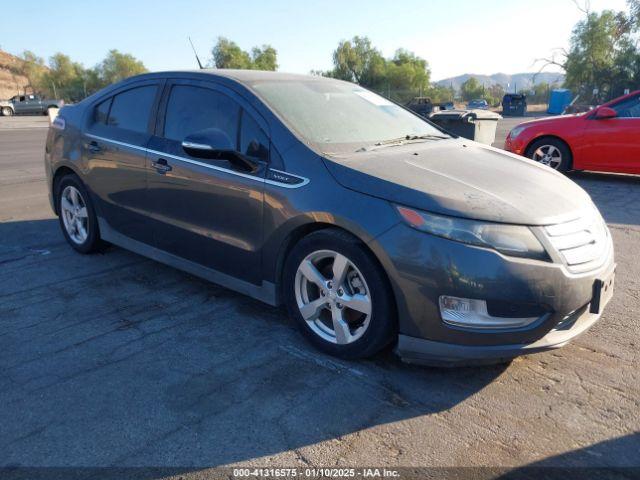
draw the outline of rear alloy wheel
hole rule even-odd
[[[289,312],[298,322],[304,334],[319,348],[328,353],[345,358],[360,358],[372,355],[394,340],[395,324],[388,283],[380,267],[354,238],[342,231],[325,230],[314,233],[305,238],[296,246],[287,260],[284,285]]]
[[[8,107],[3,107],[2,110],[2,115],[5,116],[11,116],[13,115],[13,111],[12,108]]]
[[[571,153],[564,142],[551,138],[546,139],[542,139],[533,143],[528,150],[528,157],[535,161],[561,172],[565,172],[570,169],[571,163]]]
[[[89,196],[82,183],[76,175],[67,175],[61,179],[57,188],[57,208],[60,224],[64,235],[70,245],[80,253],[89,253],[99,250],[103,245],[99,235],[97,219]]]

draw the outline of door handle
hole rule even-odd
[[[102,151],[102,147],[95,141],[91,141],[88,145],[87,149],[88,147],[89,152],[96,154]]]
[[[159,159],[153,162],[152,163],[153,168],[155,168],[158,173],[163,174],[164,174],[172,170],[172,167],[168,164],[166,159],[162,158],[159,158]]]

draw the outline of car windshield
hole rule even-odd
[[[323,152],[353,151],[359,148],[397,139],[434,136],[447,137],[444,133],[414,114],[378,95],[359,86],[345,82],[322,79],[318,80],[284,81],[268,81],[258,82],[252,85],[255,92],[284,120],[286,124],[300,136]]]

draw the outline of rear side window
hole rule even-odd
[[[190,86],[177,85],[172,87],[167,106],[165,118],[164,133],[165,138],[181,142],[186,136],[208,128],[217,128],[226,133],[233,145],[237,145],[238,129],[240,110],[239,105],[229,97],[219,92],[205,88]]]
[[[157,88],[154,84],[149,86],[137,87],[118,94],[113,97],[111,108],[108,117],[107,125],[139,133],[147,132],[150,116],[156,93]]]
[[[240,146],[240,152],[248,156],[261,160],[267,161],[269,156],[269,141],[266,135],[251,116],[245,111],[243,111],[241,121]]]

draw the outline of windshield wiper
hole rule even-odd
[[[357,152],[368,151],[374,149],[378,147],[391,146],[398,146],[403,145],[408,142],[411,142],[421,140],[438,140],[451,138],[451,137],[442,135],[428,134],[424,134],[422,135],[406,135],[401,137],[385,140],[380,141],[368,147],[363,147],[357,150]]]

